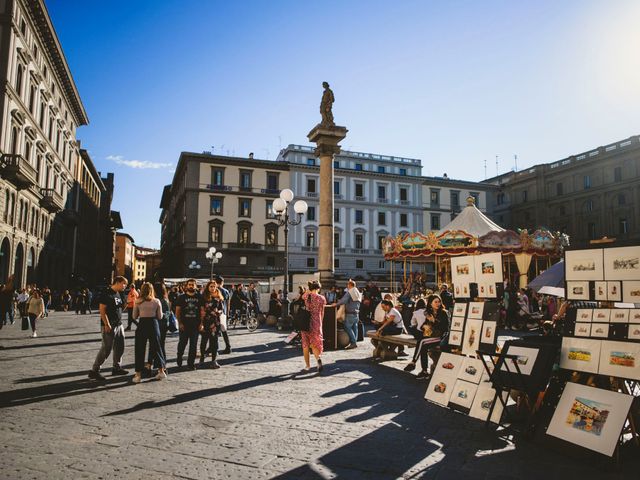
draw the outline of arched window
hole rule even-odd
[[[11,147],[11,151],[12,155],[17,153],[18,143],[18,135],[19,135],[17,127],[13,127],[12,129],[11,138],[11,144],[10,142]]]
[[[16,78],[16,84],[15,86],[18,96],[22,96],[22,88],[24,69],[22,65],[18,63]]]
[[[37,89],[35,85],[30,86],[29,104],[28,102],[29,112],[30,110],[31,114],[35,114],[34,110],[35,104],[35,98]]]
[[[27,141],[25,143],[25,158],[27,161],[27,162],[31,163],[31,149],[32,147],[31,142]]]
[[[10,193],[8,189],[5,192],[4,212],[3,219],[5,223],[9,223],[10,202]]]

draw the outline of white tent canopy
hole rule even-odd
[[[475,205],[475,199],[472,197],[467,197],[467,206],[448,224],[438,232],[438,236],[446,231],[460,230],[476,237],[480,237],[492,231],[501,232],[506,230],[496,224],[480,211]]]

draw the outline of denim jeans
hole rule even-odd
[[[187,343],[189,344],[187,363],[190,366],[194,366],[196,357],[199,332],[197,326],[185,326],[185,330],[179,332],[179,338],[177,350],[177,360],[181,363]]]
[[[138,326],[135,333],[135,371],[140,372],[144,369],[146,346],[148,340],[149,344],[149,350],[151,355],[154,359],[156,364],[161,368],[165,368],[165,361],[160,342],[160,330],[157,318],[149,317],[151,318],[140,318]]]
[[[344,324],[344,329],[347,333],[351,344],[356,344],[358,335],[358,314],[354,313],[347,313],[345,317]]]
[[[109,333],[104,332],[104,327],[102,327],[102,345],[96,357],[92,370],[98,372],[101,366],[112,352],[113,350],[113,368],[120,368],[125,346],[125,339],[124,328],[122,324],[112,327],[112,331]]]

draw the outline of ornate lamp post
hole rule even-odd
[[[189,265],[188,264],[188,268],[190,271],[192,276],[196,276],[198,271],[201,269],[201,265],[200,265],[194,260],[193,259]]]
[[[205,254],[206,258],[211,262],[210,281],[213,277],[213,265],[219,262],[222,256],[222,252],[218,251],[216,251],[216,248],[212,246]]]
[[[289,264],[288,237],[289,225],[293,226],[301,223],[303,215],[308,211],[308,204],[303,200],[298,200],[293,206],[295,214],[295,218],[290,218],[289,211],[289,206],[294,198],[293,190],[285,189],[280,192],[280,198],[273,201],[273,210],[277,218],[279,225],[284,227],[285,266],[284,267],[284,283],[283,294],[284,292],[283,318],[289,315],[288,287],[289,281],[289,272],[288,268]]]

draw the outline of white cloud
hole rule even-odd
[[[164,163],[147,161],[135,160],[127,160],[121,155],[110,155],[106,157],[106,159],[114,162],[117,164],[126,166],[131,168],[138,169],[162,169],[171,167],[173,165],[170,163]]]

